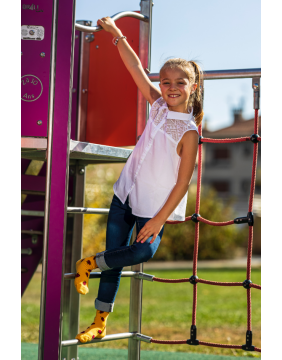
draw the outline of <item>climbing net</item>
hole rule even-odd
[[[253,239],[253,226],[254,222],[253,215],[253,203],[255,187],[257,161],[258,153],[258,142],[262,140],[258,133],[258,109],[255,109],[254,128],[254,134],[249,137],[244,137],[228,139],[214,139],[202,137],[202,125],[199,126],[199,140],[198,163],[197,191],[195,213],[191,216],[186,217],[185,221],[192,220],[195,224],[194,252],[193,257],[193,274],[190,278],[176,279],[165,279],[154,277],[152,281],[171,283],[190,282],[193,286],[193,298],[192,323],[190,333],[190,339],[186,340],[182,340],[170,341],[151,339],[150,343],[171,344],[178,344],[201,345],[224,348],[241,349],[248,351],[256,351],[261,352],[261,349],[252,345],[251,307],[251,288],[257,289],[261,289],[261,285],[253,284],[251,280],[251,266]],[[252,167],[251,186],[250,190],[248,212],[246,217],[241,217],[225,222],[215,222],[202,218],[199,213],[200,209],[201,178],[202,176],[202,143],[236,143],[245,141],[252,141],[254,146]],[[220,344],[201,341],[197,340],[196,316],[197,302],[197,283],[219,286],[243,286],[247,292],[247,321],[246,342],[243,346],[238,345]],[[197,277],[197,267],[199,240],[199,225],[202,222],[214,226],[225,226],[233,224],[237,224],[248,223],[249,227],[248,240],[247,267],[246,280],[242,282],[220,282],[201,279]],[[166,224],[171,224],[184,223],[179,221],[167,221]]]

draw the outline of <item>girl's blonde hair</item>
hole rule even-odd
[[[165,62],[160,71],[160,77],[163,70],[168,68],[171,69],[180,68],[186,75],[189,80],[190,84],[197,83],[197,88],[195,92],[189,96],[188,107],[193,107],[193,114],[195,118],[195,122],[198,127],[200,125],[204,114],[202,106],[202,96],[201,81],[203,77],[203,73],[199,65],[194,61],[188,61],[184,59],[178,58],[173,58]]]

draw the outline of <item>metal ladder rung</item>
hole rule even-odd
[[[25,249],[21,249],[21,254],[27,255],[31,255],[32,253],[32,249],[31,248],[27,248]]]
[[[67,213],[85,214],[107,214],[109,213],[109,209],[101,208],[95,208],[77,207],[67,207]]]
[[[34,235],[43,235],[43,231],[29,230],[21,230],[21,234]]]
[[[128,271],[124,271],[121,273],[121,277],[135,277],[135,278],[144,280],[153,281],[154,275],[148,274],[141,272]],[[89,278],[89,279],[93,279],[100,278],[101,276],[101,272],[91,272]],[[64,274],[64,279],[67,280],[75,279],[75,273],[68,273]]]
[[[82,343],[78,340],[77,339],[65,340],[61,342],[62,347],[73,346],[83,345],[87,345],[91,343],[97,343],[116,340],[133,338],[133,339],[146,342],[150,342],[151,338],[151,337],[142,334],[131,332],[133,333],[127,332],[129,333],[123,333],[107,335],[103,338],[99,339],[94,339],[88,342],[84,343]]]
[[[107,214],[109,213],[109,209],[99,208],[95,208],[75,207],[68,207],[67,209],[67,213],[82,214]],[[39,211],[25,210],[21,210],[21,215],[24,216],[33,216],[44,217],[44,211]]]
[[[33,216],[44,217],[44,211],[39,211],[25,210],[21,210],[21,215],[24,216]]]

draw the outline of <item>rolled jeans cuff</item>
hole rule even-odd
[[[111,312],[113,312],[114,303],[106,303],[101,301],[96,298],[95,301],[95,308],[100,311]]]
[[[105,251],[101,252],[96,254],[96,263],[99,268],[101,271],[105,271],[111,269],[110,266],[109,268],[105,261],[104,255]]]

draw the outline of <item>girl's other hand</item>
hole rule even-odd
[[[115,33],[115,31],[119,28],[117,28],[115,23],[111,18],[107,16],[97,20],[97,25],[100,25],[106,31],[111,33]]]
[[[151,245],[153,243],[160,232],[164,224],[165,223],[161,221],[157,218],[155,217],[151,219],[150,219],[139,232],[137,236],[136,242],[139,242],[144,243],[149,237],[153,235],[153,237],[150,242]]]

